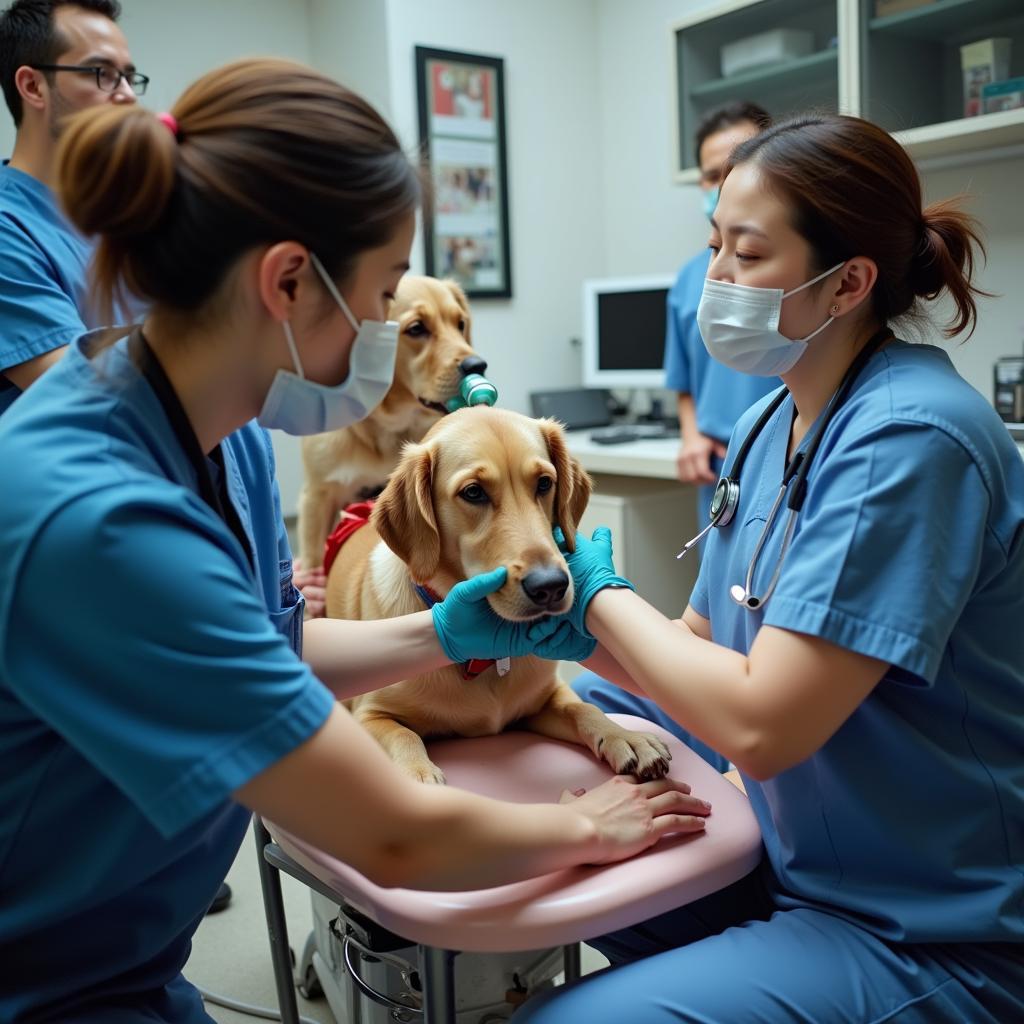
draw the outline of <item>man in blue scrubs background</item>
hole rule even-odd
[[[14,153],[0,170],[0,416],[20,393],[61,356],[69,343],[89,329],[107,325],[90,299],[86,272],[93,246],[68,224],[51,189],[55,153],[63,119],[76,111],[104,103],[133,103],[148,80],[136,71],[125,37],[115,22],[121,13],[117,0],[17,0],[0,14],[0,76],[5,99],[17,128]]]
[[[682,482],[698,485],[698,524],[704,526],[727,445],[735,422],[749,406],[782,384],[777,377],[765,378],[741,374],[711,360],[705,348],[696,323],[696,314],[710,260],[710,250],[706,246],[682,267],[668,298],[665,364],[667,388],[677,392],[682,442],[677,460],[677,475]],[[712,218],[724,167],[732,149],[770,124],[770,115],[754,103],[738,101],[711,111],[703,118],[695,134],[695,147],[700,173],[699,183],[706,216]]]

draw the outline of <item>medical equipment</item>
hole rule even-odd
[[[490,380],[478,373],[468,373],[460,382],[458,394],[449,399],[445,404],[449,412],[453,412],[458,409],[482,404],[492,406],[496,404],[498,397],[497,387]]]
[[[796,517],[802,507],[806,492],[806,477],[825,432],[860,372],[877,350],[894,336],[887,327],[872,336],[849,367],[821,416],[818,427],[805,448],[796,452],[786,466],[778,494],[771,508],[752,555],[743,585],[735,584],[728,591],[733,600],[750,611],[758,610],[768,601],[779,579],[783,562],[794,533]],[[713,527],[721,528],[731,523],[737,510],[740,492],[740,474],[752,446],[764,428],[789,394],[788,389],[783,388],[766,407],[742,443],[729,473],[721,477],[716,487],[710,509],[710,522],[675,556],[680,559],[699,543]],[[784,499],[789,510],[781,548],[774,570],[767,587],[760,597],[753,593],[754,576],[758,561]]]
[[[314,890],[311,894],[314,927],[307,940],[298,971],[300,992],[308,998],[323,993],[338,1024],[388,1024],[423,1021],[423,992],[417,944],[398,937],[355,910]],[[452,1024],[494,1024],[508,1020],[516,1007],[530,994],[553,986],[563,967],[563,947],[513,953],[461,953],[455,961],[455,1017]]]

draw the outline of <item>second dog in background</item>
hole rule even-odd
[[[486,371],[486,362],[473,351],[471,339],[471,317],[466,296],[457,283],[407,274],[400,282],[388,316],[399,323],[399,340],[393,384],[379,406],[364,420],[340,430],[303,438],[304,484],[298,499],[298,536],[302,566],[307,571],[323,565],[324,543],[342,509],[348,504],[379,492],[398,462],[403,444],[409,441],[418,442],[446,411],[445,403],[458,393],[463,376]]]

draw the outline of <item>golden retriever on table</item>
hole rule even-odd
[[[433,424],[446,414],[445,402],[457,393],[462,378],[469,373],[485,373],[486,363],[471,347],[471,317],[465,294],[456,283],[427,277],[406,275],[399,284],[388,317],[399,322],[399,339],[393,384],[379,406],[364,420],[343,429],[303,438],[304,485],[298,498],[298,537],[303,569],[313,569],[323,565],[324,543],[342,509],[348,504],[379,491],[398,462],[402,447],[407,441],[419,441]]]
[[[421,443],[408,445],[372,513],[370,524],[359,529],[340,550],[328,576],[327,616],[355,619],[377,619],[415,612],[426,607],[416,584],[442,597],[460,580],[502,565],[509,571],[506,583],[487,600],[503,619],[522,621],[569,610],[573,599],[572,578],[551,534],[555,524],[571,539],[590,495],[591,480],[568,451],[560,424],[479,405],[452,413],[433,426]],[[621,728],[594,706],[583,702],[556,674],[556,662],[529,656],[511,659],[504,676],[493,663],[474,678],[465,679],[463,666],[448,666],[351,699],[345,705],[406,773],[425,782],[444,783],[443,773],[428,757],[423,737],[492,735],[513,723],[547,736],[584,745],[619,773],[633,773],[644,779],[667,773],[670,753],[657,737]]]

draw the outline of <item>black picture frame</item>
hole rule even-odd
[[[504,60],[498,57],[415,46],[417,100],[420,142],[432,189],[422,211],[426,274],[456,280],[470,298],[511,298],[512,284],[505,115]]]

